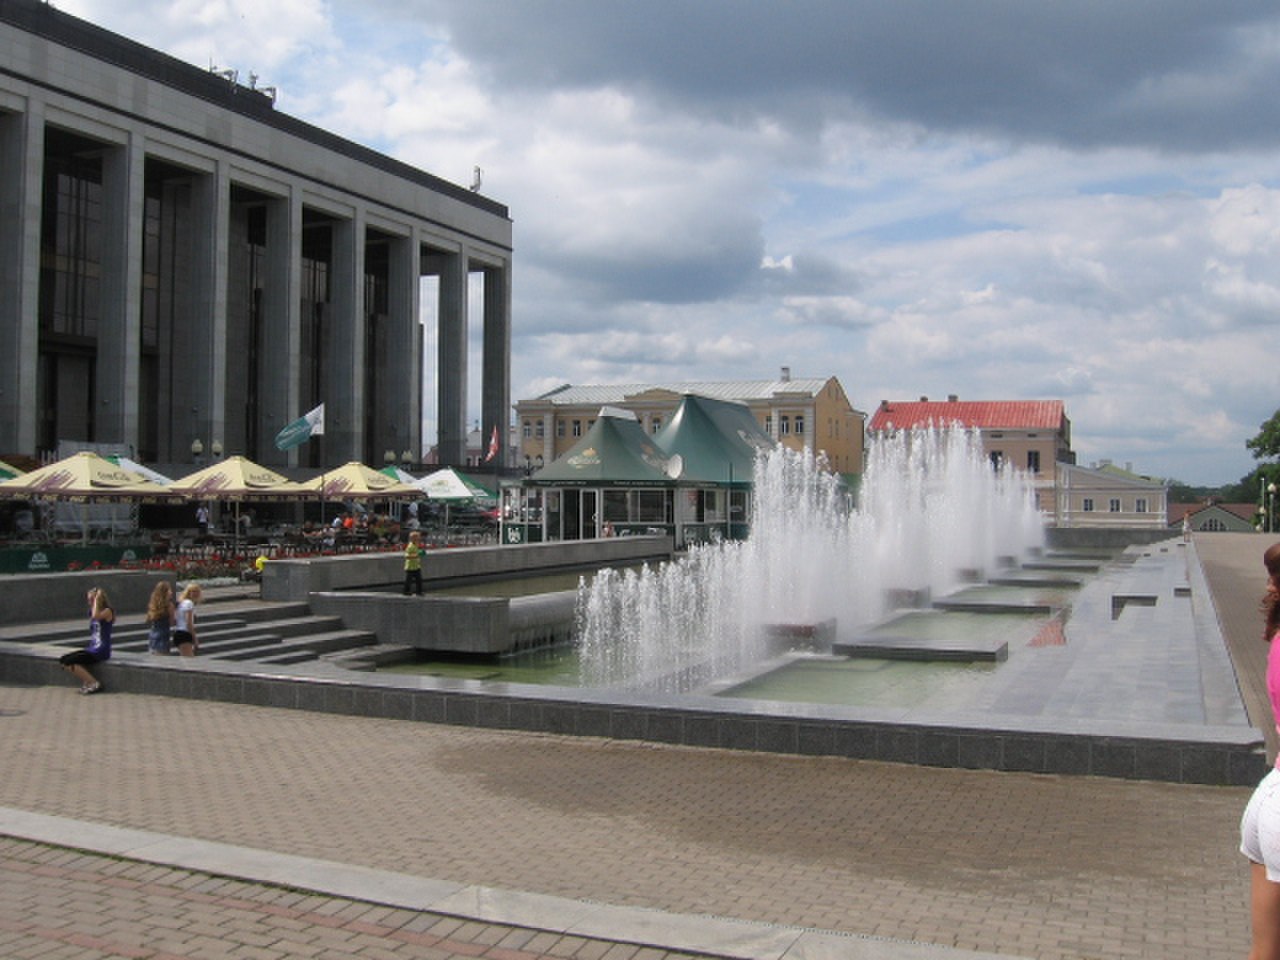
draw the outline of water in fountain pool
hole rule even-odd
[[[647,687],[675,693],[736,673],[767,656],[769,624],[811,624],[835,618],[840,634],[877,621],[889,611],[891,590],[939,597],[980,573],[992,572],[1007,558],[1020,558],[1044,544],[1044,523],[1036,508],[1031,479],[1019,470],[993,468],[975,435],[957,428],[906,431],[872,441],[857,505],[851,507],[839,481],[817,458],[780,447],[758,459],[754,476],[752,533],[748,540],[695,546],[680,560],[638,571],[604,571],[578,594],[577,626],[583,683],[593,686]]]

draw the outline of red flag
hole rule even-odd
[[[496,424],[493,429],[487,453],[484,459],[486,463],[492,460],[497,454],[499,450],[499,433]]]

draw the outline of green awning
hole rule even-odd
[[[679,455],[684,463],[679,478],[687,483],[748,485],[752,482],[756,452],[772,449],[777,443],[762,430],[749,408],[742,404],[686,394],[676,411],[654,440],[668,456]]]
[[[675,482],[667,474],[668,458],[636,420],[602,414],[577,444],[562,456],[533,475],[530,482],[540,485],[576,486],[674,486]]]

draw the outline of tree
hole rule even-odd
[[[1280,457],[1280,410],[1278,410],[1262,425],[1258,435],[1246,441],[1246,447],[1253,451],[1254,458],[1260,460]]]

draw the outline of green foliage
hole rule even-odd
[[[1259,434],[1246,441],[1246,447],[1251,450],[1256,459],[1264,459],[1280,457],[1280,410],[1278,410],[1262,425]]]

